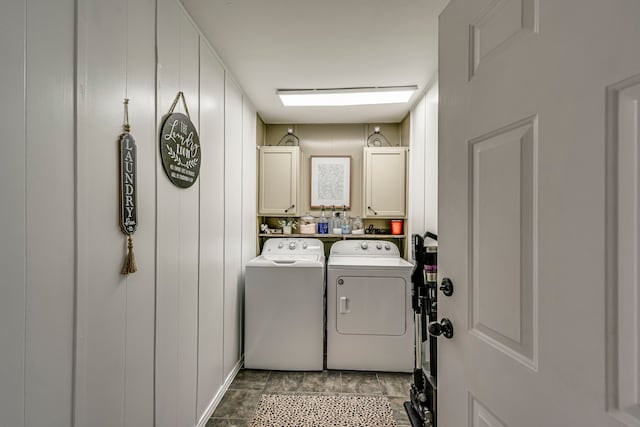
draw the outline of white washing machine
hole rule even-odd
[[[333,243],[327,266],[327,369],[403,372],[412,372],[414,351],[413,314],[411,303],[411,278],[412,264],[401,258],[397,246],[390,242],[375,240],[345,240]]]
[[[302,370],[307,371],[323,369],[324,295],[325,260],[323,243],[319,239],[296,238],[272,238],[265,242],[261,255],[248,263],[246,267],[245,286],[245,324],[244,367],[252,369],[285,370]]]

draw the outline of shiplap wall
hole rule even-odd
[[[3,200],[0,222],[0,427],[128,426],[203,426],[241,360],[242,264],[255,250],[255,202],[256,112],[179,3],[174,0],[9,0],[0,17],[0,93],[6,101],[0,108],[0,125],[11,138],[2,139],[0,162],[0,195]],[[203,163],[199,180],[189,190],[178,189],[166,179],[157,150],[158,127],[179,89],[185,92],[192,120],[199,129]],[[118,225],[118,137],[122,130],[124,97],[130,98],[131,126],[138,145],[138,230],[133,237],[139,272],[125,277],[119,273],[127,245]]]
[[[0,128],[3,134],[0,143],[0,427],[71,426],[74,298],[74,162],[74,0],[68,0],[9,0],[3,1],[0,16]]]
[[[198,349],[198,375],[197,412],[201,417],[207,410],[228,373],[223,368],[223,353],[221,349],[224,338],[223,321],[224,316],[223,309],[224,289],[223,285],[224,263],[224,206],[221,202],[224,197],[224,70],[204,41],[200,41],[200,139],[207,142],[202,151],[202,162],[210,166],[201,170],[200,183],[208,183],[206,187],[202,184],[200,188],[200,261],[198,323],[199,342]]]
[[[408,203],[409,209],[409,235],[416,233],[423,234],[428,230],[437,234],[438,166],[438,86],[433,84],[410,111],[410,148],[411,152],[409,166],[409,185],[408,194],[410,195]]]

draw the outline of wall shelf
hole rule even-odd
[[[340,239],[344,240],[349,239],[401,239],[406,237],[403,233],[402,235],[382,234],[315,234],[267,234],[261,233],[258,237],[295,238],[325,238]]]

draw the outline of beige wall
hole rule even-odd
[[[362,184],[363,148],[366,144],[367,137],[372,133],[375,126],[380,126],[381,132],[389,141],[394,146],[400,145],[400,124],[299,124],[295,125],[279,124],[266,124],[265,145],[276,145],[287,132],[288,128],[292,128],[295,134],[300,140],[300,146],[303,154],[301,169],[301,191],[302,213],[310,211],[315,215],[319,214],[319,210],[311,211],[310,206],[310,188],[309,169],[311,156],[334,155],[351,157],[351,208],[347,211],[350,216],[362,216]]]
[[[256,146],[260,146],[265,145],[266,126],[259,114],[256,114]]]
[[[401,143],[400,145],[408,147],[410,146],[410,136],[411,118],[410,120],[411,115],[407,114],[400,124],[399,126],[400,130],[400,139]]]

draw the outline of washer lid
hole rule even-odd
[[[262,255],[255,258],[247,263],[247,267],[257,267],[255,266],[265,267],[324,267],[324,256],[320,255],[271,255],[270,256]]]
[[[298,261],[309,261],[318,262],[322,256],[318,254],[265,254],[261,256],[266,260],[269,260],[278,263],[284,263]]]
[[[333,255],[329,257],[328,266],[338,267],[342,266],[347,267],[357,267],[378,268],[399,267],[412,268],[413,264],[399,257],[360,256],[337,256]]]

